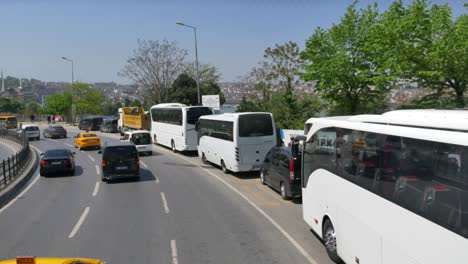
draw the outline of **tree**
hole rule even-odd
[[[198,105],[197,94],[197,86],[196,81],[187,74],[182,72],[173,83],[168,102],[175,102],[182,103],[188,105]]]
[[[71,98],[71,94],[66,92],[62,93],[55,92],[47,97],[46,100],[46,113],[56,115],[65,115],[69,113],[70,113],[72,101]]]
[[[220,105],[223,105],[225,102],[225,98],[224,94],[218,84],[214,82],[210,82],[205,84],[203,85],[205,86],[201,87],[201,94],[204,95],[219,95],[220,103]]]
[[[44,110],[40,104],[33,100],[29,100],[25,105],[24,113],[27,114],[31,115],[32,114],[39,114],[43,113]]]
[[[133,55],[127,59],[127,63],[119,74],[129,78],[136,84],[144,88],[144,92],[149,101],[154,104],[167,101],[171,87],[174,81],[184,68],[184,61],[188,51],[179,48],[175,42],[170,42],[166,40],[160,41],[150,41],[139,40],[137,49],[133,50]]]
[[[104,101],[104,95],[99,91],[93,88],[88,84],[79,82],[75,82],[71,87],[71,91],[72,89],[74,93],[75,102],[76,106],[76,115],[91,114],[96,114],[100,113],[102,109],[102,105]]]
[[[213,83],[218,83],[220,79],[220,74],[218,69],[216,66],[209,64],[199,64],[200,81],[200,85],[201,89],[204,87],[208,86]],[[185,73],[195,80],[197,79],[196,69],[196,65],[194,62],[190,62],[185,65],[184,69],[184,73]]]
[[[377,51],[383,56],[383,61],[392,74],[399,78],[409,79],[417,82],[420,86],[435,89],[434,95],[446,94],[452,97],[458,107],[465,107],[464,95],[468,86],[468,15],[464,14],[455,19],[452,18],[451,9],[448,5],[439,5],[435,4],[431,6],[427,0],[417,0],[405,8],[401,1],[394,2],[388,10],[383,13],[381,22],[377,30],[381,33],[375,35],[380,47]]]
[[[130,103],[130,106],[134,107],[138,107],[142,106],[142,105],[139,100],[135,99]]]
[[[19,102],[17,100],[4,97],[0,97],[0,112],[5,112],[18,113],[23,110],[23,105]]]
[[[328,30],[317,28],[314,33],[306,42],[306,48],[301,54],[302,58],[306,60],[307,64],[303,76],[305,80],[318,80],[316,90],[321,93],[323,97],[338,106],[344,114],[355,114],[359,112],[373,111],[372,107],[378,102],[383,100],[385,95],[393,85],[391,78],[386,77],[375,63],[375,54],[370,47],[374,35],[371,29],[376,25],[378,17],[377,5],[369,6],[365,9],[356,10],[356,1],[346,11],[339,24],[335,24]]]
[[[131,106],[131,101],[127,96],[124,100],[124,104],[122,104],[126,107],[127,107]]]

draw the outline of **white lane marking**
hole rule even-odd
[[[142,161],[139,162],[145,167],[148,168],[148,166]]]
[[[95,160],[92,156],[88,154],[89,159],[93,162],[95,162]]]
[[[178,157],[191,163],[205,171],[209,174],[213,176],[232,190],[245,200],[261,214],[281,233],[285,236],[300,253],[307,259],[310,264],[318,264],[316,260],[310,256],[304,248],[285,230],[269,215],[246,196],[243,194],[230,184],[217,175],[196,163],[195,162],[184,157],[176,154],[168,150],[162,149],[164,151],[174,156]]]
[[[155,178],[155,183],[158,184],[159,184],[160,181],[157,175],[153,173]]]
[[[73,229],[69,235],[68,238],[73,238],[83,223],[85,219],[89,212],[90,208],[88,205],[83,212],[81,216]]]
[[[28,191],[40,178],[39,172],[36,177],[23,191],[0,209],[0,214],[8,208]],[[36,150],[36,154],[41,152],[39,149],[31,145],[30,146]]]
[[[177,249],[176,245],[176,241],[175,240],[171,240],[171,244],[172,260],[172,264],[178,264]]]
[[[101,182],[96,182],[96,184],[94,190],[92,194],[93,197],[97,195],[99,189],[100,183]]]
[[[63,143],[66,145],[70,147],[74,147],[74,146],[68,143]]]
[[[100,175],[100,171],[98,165],[95,165],[97,175]]]
[[[169,209],[167,203],[167,201],[164,193],[162,192],[161,191],[161,196],[163,203],[165,213],[169,214],[167,213],[169,213]]]

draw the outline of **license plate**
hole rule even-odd
[[[146,146],[137,146],[138,149],[142,149],[146,148]]]
[[[128,166],[118,166],[117,165],[116,170],[124,170],[128,169]]]
[[[63,163],[59,161],[54,161],[56,162],[51,162],[52,165],[60,165]]]

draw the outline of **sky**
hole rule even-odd
[[[219,69],[222,81],[233,81],[247,72],[262,59],[263,51],[268,47],[294,40],[301,48],[317,27],[329,28],[333,23],[338,23],[348,5],[352,4],[354,0],[162,0],[0,0],[0,66],[7,75],[24,78],[34,78],[46,81],[71,81],[71,64],[61,58],[65,56],[74,60],[75,66],[75,80],[87,82],[114,82],[128,84],[131,80],[117,75],[137,45],[137,39],[176,41],[178,46],[188,50],[188,60],[195,60],[193,30],[175,24],[175,21],[180,21],[197,27],[199,63],[211,63]],[[452,8],[455,16],[468,12],[461,0],[433,0],[433,3],[448,3]],[[391,4],[391,0],[379,0],[379,9],[383,10]],[[361,0],[357,5],[361,7],[374,2],[370,0]]]

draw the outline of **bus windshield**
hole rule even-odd
[[[239,115],[239,137],[252,137],[269,136],[273,135],[273,128],[272,119],[269,114],[251,114],[247,115]]]

